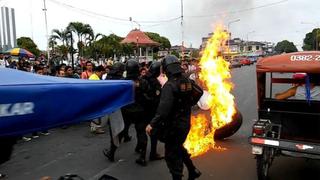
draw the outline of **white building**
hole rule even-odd
[[[0,20],[0,51],[5,51],[12,48],[17,46],[16,35],[15,16],[15,12],[13,8],[3,7],[1,7]]]

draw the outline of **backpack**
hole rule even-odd
[[[196,82],[188,78],[183,78],[179,80],[178,79],[179,87],[177,95],[178,93],[179,98],[183,104],[189,106],[193,106],[197,104],[203,94],[203,91],[201,87],[195,83]]]

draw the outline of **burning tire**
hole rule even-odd
[[[214,138],[216,140],[220,140],[231,136],[237,132],[241,126],[242,124],[242,115],[238,109],[236,107],[236,113],[234,114],[231,122],[220,128],[215,131]]]

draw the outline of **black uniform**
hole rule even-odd
[[[146,110],[149,121],[150,122],[155,115],[158,106],[160,101],[161,89],[161,85],[157,79],[157,78],[160,74],[160,70],[161,64],[160,62],[153,62],[150,67],[147,76],[145,77],[148,82],[150,87],[149,92],[150,101],[148,101],[148,105]],[[158,139],[155,135],[151,135],[150,137],[151,141],[151,145],[150,156],[149,155],[150,160],[159,160],[164,158],[158,154],[157,153],[157,143]]]
[[[106,78],[108,80],[124,80],[123,73],[125,70],[125,64],[120,62],[116,62],[111,68],[109,73],[108,74]],[[121,142],[123,138],[125,143],[131,140],[131,138],[129,135],[129,128],[131,124],[131,123],[130,119],[123,117],[124,119],[124,123],[125,125],[123,130],[119,135],[119,142]],[[121,108],[122,113],[124,117],[124,114],[123,109]]]
[[[190,180],[199,177],[201,173],[194,166],[187,151],[183,146],[184,141],[185,141],[190,129],[191,104],[187,101],[192,93],[185,87],[190,87],[189,81],[182,75],[182,70],[175,56],[169,56],[169,62],[163,63],[162,66],[166,73],[168,80],[164,85],[161,92],[160,102],[155,116],[152,120],[150,124],[154,131],[159,130],[158,134],[160,138],[165,144],[165,160],[174,180],[181,180],[183,173],[183,163],[188,168]],[[164,129],[161,132],[160,129]],[[164,61],[166,61],[165,57]]]
[[[0,165],[4,163],[9,160],[10,160],[11,155],[13,150],[13,147],[16,143],[17,138],[15,137],[0,137],[0,148],[1,146],[0,155]],[[5,175],[0,173],[0,179],[1,179],[6,176]]]
[[[135,161],[139,164],[145,166],[147,161],[145,160],[147,145],[148,138],[146,134],[145,129],[150,120],[148,117],[147,108],[149,104],[150,100],[149,94],[149,85],[147,80],[143,78],[139,77],[139,65],[137,61],[133,60],[128,60],[126,65],[127,75],[126,79],[134,81],[135,87],[135,102],[124,107],[122,109],[124,119],[128,119],[135,124],[137,143],[135,150],[136,152],[140,153],[140,157]]]
[[[119,80],[124,79],[122,75],[125,69],[125,64],[124,64],[120,62],[116,62],[112,67],[106,78],[106,80]],[[104,148],[103,153],[110,161],[114,162],[114,158],[117,147],[114,142],[113,139],[110,121],[108,121],[110,137],[110,147],[109,149],[105,149]],[[121,142],[121,139],[124,138],[130,139],[130,138],[127,131],[126,130],[130,125],[131,124],[124,119],[125,127],[123,131],[119,134],[119,142]]]

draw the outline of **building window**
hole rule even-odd
[[[256,50],[259,50],[260,48],[260,46],[256,46]]]
[[[252,46],[248,46],[248,51],[252,51]]]
[[[243,46],[240,46],[240,51],[242,52],[244,50]]]

